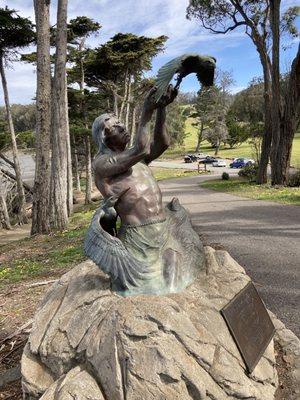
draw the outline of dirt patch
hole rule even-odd
[[[4,245],[13,241],[16,241],[30,236],[30,234],[31,224],[27,224],[25,225],[16,227],[11,230],[8,230],[0,229],[0,245]]]
[[[274,344],[276,355],[276,363],[279,382],[278,388],[276,391],[274,400],[296,400],[295,397],[294,386],[295,384],[293,380],[291,370],[291,366],[285,359],[285,355],[282,347],[279,342],[274,342]]]
[[[26,323],[32,319],[39,303],[44,296],[50,285],[41,286],[29,288],[27,285],[37,282],[35,280],[25,284],[13,285],[9,285],[0,291],[0,312],[1,316],[0,325],[0,383],[9,371],[15,372],[16,367],[20,367],[20,362],[24,347],[27,341],[31,326],[30,324],[26,326]],[[13,400],[22,399],[21,379],[19,378],[13,382],[7,384],[0,388],[0,400]],[[25,326],[25,329],[12,337],[8,337],[19,330],[20,326]],[[52,279],[58,278],[58,276],[51,276]]]

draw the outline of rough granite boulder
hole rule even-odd
[[[23,391],[26,399],[61,400],[73,399],[116,400],[162,400],[166,399],[195,400],[223,400],[227,399],[272,400],[278,384],[273,346],[271,342],[252,374],[246,372],[245,365],[222,317],[220,311],[250,280],[241,266],[234,261],[227,252],[206,247],[206,269],[193,284],[180,293],[158,296],[137,296],[124,298],[111,292],[108,278],[90,261],[80,264],[63,276],[47,293],[35,317],[33,329],[22,358]]]

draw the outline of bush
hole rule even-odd
[[[257,173],[258,169],[257,165],[253,164],[249,165],[247,165],[240,170],[238,174],[241,177],[245,178],[249,180],[249,182],[255,182],[256,180]]]
[[[299,187],[300,185],[300,169],[298,169],[289,176],[288,182],[288,186],[293,187]]]
[[[223,172],[222,175],[222,180],[229,180],[230,178],[229,174],[227,172]]]
[[[33,131],[22,131],[24,132],[19,132],[17,135],[17,144],[22,148],[34,148],[35,146],[35,135]]]

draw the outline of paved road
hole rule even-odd
[[[191,163],[184,163],[183,161],[177,160],[172,160],[168,161],[152,161],[151,166],[154,167],[170,168],[175,169],[196,170],[198,169],[198,164],[197,162]],[[229,173],[232,174],[237,174],[239,170],[235,169],[232,169],[228,167],[214,167],[210,164],[207,165],[207,170],[213,172],[211,173],[221,175],[224,171]],[[228,166],[230,162],[229,160],[228,160],[227,161]]]
[[[188,178],[181,178],[160,182],[164,201],[169,201],[172,197],[177,196],[190,213],[196,230],[202,237],[206,244],[218,244],[225,248],[246,270],[255,283],[267,305],[286,325],[300,337],[300,219],[300,207],[280,205],[275,203],[263,201],[257,201],[209,190],[199,187],[200,182],[209,178],[205,177],[190,177]]]

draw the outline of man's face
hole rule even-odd
[[[125,127],[115,116],[114,116],[107,118],[105,121],[105,141],[107,145],[111,148],[124,149],[129,142],[130,140],[130,136]]]

